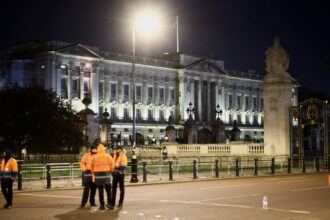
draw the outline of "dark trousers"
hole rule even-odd
[[[102,206],[104,206],[104,195],[103,191],[104,187],[107,194],[107,202],[110,206],[111,202],[111,184],[100,184],[102,185],[97,185],[98,190],[99,194],[99,199],[101,207]]]
[[[13,183],[12,181],[1,181],[1,186],[2,192],[7,202],[7,205],[12,205],[13,195],[12,191]]]
[[[87,203],[89,194],[89,190],[91,192],[90,195],[90,196],[89,200],[91,205],[96,203],[95,202],[96,187],[95,183],[91,182],[86,182],[88,183],[84,183],[84,187],[82,200],[81,204],[84,205]]]
[[[116,196],[117,186],[119,182],[120,191],[120,195],[119,204],[122,204],[124,200],[125,190],[124,186],[124,182],[125,174],[118,174],[118,173],[113,175],[113,181],[112,198],[112,205],[115,206]]]

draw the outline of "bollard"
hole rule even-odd
[[[147,163],[145,162],[143,162],[143,182],[147,182],[147,172],[146,167]]]
[[[258,174],[258,160],[259,159],[255,158],[255,162],[254,171],[254,175],[257,176]]]
[[[291,171],[291,158],[288,158],[288,172],[290,175]]]
[[[219,164],[218,166],[219,162],[218,160],[215,160],[215,174],[216,178],[219,178]]]
[[[320,170],[319,157],[316,157],[316,171],[319,172]]]
[[[306,171],[306,166],[304,157],[302,158],[303,166],[303,173],[307,172]]]
[[[239,176],[239,161],[240,160],[236,159],[236,176]]]
[[[21,174],[22,170],[22,163],[20,160],[18,163],[18,190],[21,191],[22,189],[22,174],[21,176],[22,172]]]
[[[271,167],[272,174],[275,174],[275,158],[272,158],[272,162]]]
[[[138,181],[137,175],[138,171],[138,161],[136,156],[135,153],[132,155],[131,162],[131,171],[132,175],[131,173],[131,178],[130,182],[133,183],[137,183]]]
[[[172,165],[172,161],[169,161],[169,181],[172,181],[173,180],[173,176]]]
[[[193,179],[197,179],[197,164],[196,160],[193,160]]]
[[[50,189],[51,187],[51,174],[50,165],[46,165],[47,175],[47,189]]]

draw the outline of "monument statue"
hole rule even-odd
[[[287,51],[283,49],[281,45],[280,46],[280,41],[279,37],[275,37],[273,41],[274,42],[273,46],[266,50],[265,54],[266,58],[265,60],[266,66],[266,71],[271,74],[281,74],[287,71],[287,70],[289,66],[289,55]]]

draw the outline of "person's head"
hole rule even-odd
[[[116,149],[116,153],[118,154],[122,152],[123,152],[123,148],[121,146],[117,146]]]
[[[97,146],[96,145],[92,145],[90,149],[91,154],[96,154],[97,152]]]
[[[12,153],[11,149],[8,148],[4,150],[3,155],[5,158],[10,158]]]

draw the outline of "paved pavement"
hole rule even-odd
[[[81,199],[82,190],[63,190],[36,192],[14,193],[14,204],[12,210],[0,209],[0,219],[55,219],[59,220],[74,219],[131,219],[135,220],[156,219],[167,219],[171,220],[196,219],[281,219],[286,220],[309,219],[330,219],[330,188],[328,184],[327,174],[304,174],[306,175],[245,178],[231,179],[212,181],[200,181],[180,183],[138,186],[127,187],[124,207],[120,209],[99,211],[98,207],[78,209]],[[268,209],[263,209],[262,204],[264,195],[268,198]],[[4,206],[4,198],[0,196],[0,205]]]

